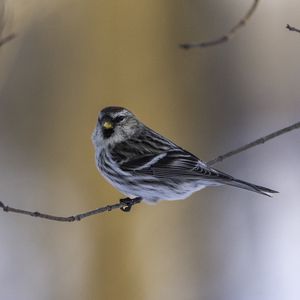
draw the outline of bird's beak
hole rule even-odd
[[[113,125],[111,121],[105,121],[103,124],[103,128],[108,129],[112,129],[113,127]]]

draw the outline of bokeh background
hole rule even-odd
[[[181,42],[209,40],[229,30],[248,10],[253,1],[219,0],[191,1],[152,1],[6,0],[2,0],[0,9],[5,21],[4,34],[15,32],[18,37],[0,49],[0,200],[11,206],[61,215],[70,215],[115,202],[122,196],[100,177],[95,167],[93,147],[90,138],[99,110],[108,105],[126,106],[147,124],[205,160],[209,159],[300,120],[300,93],[299,89],[300,67],[300,35],[285,30],[286,23],[300,27],[300,5],[298,0],[282,1],[262,1],[249,23],[231,42],[212,48],[184,51],[177,46]],[[228,187],[202,190],[185,201],[162,202],[154,206],[143,204],[137,206],[128,214],[116,211],[86,219],[79,223],[60,223],[0,212],[0,276],[1,300],[91,299],[158,300],[162,299],[209,300],[300,300],[300,181],[299,168],[300,132],[295,131],[220,163],[216,167],[239,178],[279,190],[280,194],[271,199],[249,192]]]

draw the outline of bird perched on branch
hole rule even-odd
[[[208,186],[213,186],[228,185],[244,189],[268,196],[277,192],[271,189],[240,180],[209,166],[191,153],[176,145],[176,144],[149,128],[137,119],[133,113],[126,109],[121,107],[106,107],[99,114],[97,124],[92,137],[96,154],[96,161],[97,167],[101,174],[116,188],[122,193],[129,197],[138,197],[149,202],[156,202],[159,200],[172,200],[185,199],[193,193]]]

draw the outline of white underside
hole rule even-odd
[[[149,203],[154,203],[163,200],[173,201],[174,200],[181,200],[185,199],[195,192],[196,192],[208,186],[217,186],[222,184],[213,182],[206,182],[202,180],[191,182],[182,183],[175,191],[166,187],[154,187],[152,188],[148,186],[142,187],[144,186],[134,186],[128,187],[123,185],[121,186],[116,183],[109,180],[109,178],[106,178],[113,186],[128,197],[132,198],[137,197],[141,197],[145,201]]]
[[[100,172],[107,181],[122,193],[131,198],[137,197],[141,197],[145,201],[150,203],[154,203],[163,200],[173,201],[174,200],[181,200],[185,199],[195,192],[200,190],[208,186],[217,186],[222,184],[211,180],[192,180],[184,181],[176,185],[172,188],[167,185],[169,184],[163,184],[163,180],[171,180],[166,178],[156,178],[152,176],[140,176],[139,180],[144,178],[147,184],[139,184],[135,185],[134,181],[129,184],[121,184],[115,181],[112,181],[106,174],[102,172],[97,162],[98,168]],[[116,164],[111,168],[118,171],[120,177],[125,176],[129,181],[133,178],[130,174],[119,169],[118,165]],[[153,180],[155,181],[153,185],[149,185],[149,181]],[[96,162],[98,155],[100,154],[96,154]],[[138,181],[142,183],[142,180]]]

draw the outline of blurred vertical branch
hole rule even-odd
[[[14,33],[12,33],[8,35],[4,35],[5,19],[5,2],[3,2],[1,7],[0,16],[0,47],[2,47],[2,46],[10,41],[15,38],[16,34]]]
[[[246,25],[246,24],[251,17],[255,11],[258,5],[260,0],[254,0],[252,5],[244,17],[226,34],[223,35],[215,39],[209,41],[196,43],[184,43],[179,45],[182,49],[188,50],[192,48],[204,48],[221,44],[226,42],[232,39],[241,28]]]
[[[13,33],[9,35],[4,37],[0,37],[0,47],[1,47],[5,44],[7,43],[16,37],[16,34]]]

